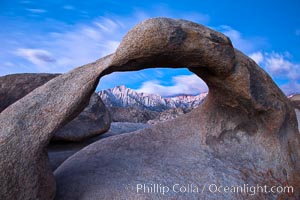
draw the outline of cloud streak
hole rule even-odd
[[[299,82],[300,78],[300,64],[296,63],[293,62],[289,60],[290,56],[289,52],[284,53],[272,52],[271,53],[265,52],[255,52],[255,53],[248,55],[261,66],[271,75],[273,79],[281,79],[283,83],[279,84],[279,85],[283,91],[287,94],[295,93],[300,91],[300,86]]]
[[[201,22],[207,22],[210,16],[199,13],[187,12],[183,15],[170,10],[165,6],[156,6],[153,12],[146,11],[137,8],[132,15],[124,17],[109,14],[109,17],[101,16],[85,22],[74,24],[69,24],[58,21],[42,22],[37,26],[28,24],[28,27],[24,27],[23,31],[19,33],[12,33],[15,35],[1,35],[2,38],[6,38],[5,45],[1,49],[10,49],[4,55],[0,55],[0,62],[5,63],[11,63],[11,67],[2,64],[0,75],[19,72],[39,72],[43,71],[49,73],[63,73],[68,71],[75,67],[88,63],[114,52],[118,46],[122,38],[130,28],[139,22],[147,18],[155,17],[158,15],[164,15],[168,17],[173,17],[186,18],[190,20]],[[27,8],[26,10],[35,14],[47,12],[46,10],[35,8]],[[31,30],[31,27],[49,27],[54,30],[45,32],[35,29]],[[66,4],[62,9],[76,9],[71,5]],[[53,62],[46,62],[47,60]]]
[[[46,13],[47,11],[43,9],[37,9],[31,8],[27,8],[26,10],[32,13],[38,14],[42,13]]]
[[[22,72],[41,72],[41,71],[49,73],[63,73],[70,70],[75,67],[88,63],[114,52],[119,44],[120,39],[126,31],[122,23],[116,20],[103,17],[100,17],[87,24],[80,24],[70,25],[57,23],[57,26],[62,26],[64,31],[60,31],[47,33],[42,37],[33,34],[31,40],[23,40],[7,42],[16,47],[11,51],[11,53],[7,52],[5,53],[9,55],[1,57],[3,63],[10,62],[14,66],[2,71],[4,73],[10,70],[13,72],[17,71]],[[11,68],[15,68],[15,70],[11,70]]]
[[[52,54],[45,50],[41,49],[32,49],[18,48],[15,53],[16,55],[21,57],[27,60],[36,65],[43,65],[57,61],[52,57]]]
[[[64,4],[63,9],[68,10],[75,10],[75,7],[71,5],[65,5]]]
[[[162,85],[161,84],[159,80],[152,80],[143,82],[141,87],[135,91],[151,94],[158,94],[162,96],[175,96],[181,94],[185,94],[194,95],[208,91],[208,88],[204,81],[194,74],[190,75],[184,75],[174,76],[172,79],[173,85],[166,86]]]
[[[16,29],[9,29],[5,32],[0,32],[0,38],[6,38],[1,41],[0,51],[3,52],[0,56],[0,76],[11,73],[32,72],[65,73],[75,67],[91,62],[115,51],[125,33],[137,23],[148,18],[160,16],[175,18],[182,18],[207,25],[210,20],[210,16],[206,14],[193,12],[181,12],[172,10],[162,3],[153,7],[151,12],[137,8],[129,15],[121,16],[110,14],[82,21],[75,24],[47,19],[48,21],[39,21],[38,24],[31,24],[14,22]],[[275,79],[285,80],[279,83],[280,86],[287,94],[293,90],[300,92],[299,85],[299,76],[297,72],[300,71],[299,64],[292,62],[288,54],[272,52],[263,52],[259,50],[266,45],[265,39],[261,38],[248,37],[232,27],[227,25],[223,25],[215,28],[217,31],[221,31],[231,39],[235,48],[239,49],[249,55],[269,73]],[[127,81],[134,87],[149,93],[154,92],[158,92],[163,96],[171,96],[177,93],[186,93],[195,94],[207,90],[206,86],[199,78],[194,75],[187,75],[169,74],[171,71],[161,71],[158,75],[152,74],[148,72],[135,72],[134,75],[123,75],[116,73],[102,79],[102,84],[106,84],[105,80],[115,83],[122,81]],[[52,12],[36,7],[31,8],[31,4],[26,4],[24,8],[30,15],[45,16]],[[68,4],[59,7],[68,13],[77,11],[79,12],[85,12],[79,8]],[[173,77],[171,82],[167,80],[170,76]],[[299,30],[294,30],[299,36]],[[43,29],[47,26],[47,32]],[[14,25],[9,24],[8,28]],[[43,27],[40,31],[38,27]]]
[[[221,32],[230,38],[232,42],[234,47],[246,53],[251,53],[258,50],[260,46],[262,46],[266,44],[265,39],[261,38],[246,38],[242,33],[235,29],[227,25],[223,25],[216,28],[215,29]]]

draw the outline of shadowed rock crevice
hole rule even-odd
[[[135,190],[125,189],[126,184],[136,185],[138,183],[158,183],[169,185],[176,183],[184,184],[193,182],[202,185],[216,182],[225,185],[260,184],[275,185],[292,185],[295,192],[289,196],[295,199],[299,198],[300,169],[300,140],[294,111],[288,100],[272,80],[256,63],[233,47],[231,41],[222,34],[192,22],[162,18],[145,20],[129,31],[114,54],[60,76],[44,85],[9,107],[0,114],[0,138],[1,144],[0,175],[4,185],[0,190],[1,199],[33,199],[40,195],[50,200],[54,195],[54,185],[39,178],[48,173],[51,181],[51,170],[37,170],[41,165],[37,157],[49,141],[54,131],[80,112],[88,101],[100,77],[115,71],[131,71],[155,67],[169,67],[173,68],[186,67],[203,79],[209,87],[209,94],[202,106],[179,118],[128,134],[116,136],[99,141],[72,156],[55,171],[57,186],[56,199],[93,199],[101,197],[103,199],[146,199],[150,197],[145,194],[137,194]],[[203,195],[203,199],[243,199],[250,196],[246,194],[209,193],[207,190]],[[168,193],[169,198],[178,198],[199,199],[199,194],[186,194]],[[266,199],[283,198],[287,194],[259,194],[251,199]],[[51,189],[34,187],[41,182]],[[152,198],[164,198],[159,194],[153,194]],[[31,168],[24,168],[24,163]]]

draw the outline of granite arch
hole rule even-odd
[[[105,75],[115,71],[133,71],[146,68],[161,67],[176,68],[184,66],[203,79],[209,87],[209,95],[201,108],[191,114],[193,120],[201,120],[201,126],[191,127],[190,135],[196,135],[203,147],[215,152],[215,156],[223,156],[224,140],[234,138],[248,144],[245,138],[253,140],[257,146],[265,152],[259,159],[268,158],[255,166],[265,172],[267,164],[271,164],[270,157],[276,155],[280,156],[272,167],[272,177],[281,181],[287,181],[299,189],[300,175],[300,150],[299,146],[300,142],[294,110],[285,96],[268,75],[255,62],[233,47],[229,38],[222,34],[195,23],[183,20],[176,20],[164,18],[157,18],[144,21],[129,31],[122,41],[116,52],[103,58],[59,76],[38,88],[3,111],[0,115],[0,176],[3,187],[0,188],[0,199],[53,199],[55,195],[55,181],[47,160],[45,149],[54,131],[72,119],[84,109],[100,78]],[[235,156],[241,159],[247,158],[240,151]],[[236,144],[238,148],[233,147],[227,151],[240,150],[240,145]],[[157,125],[158,130],[163,130],[165,125]],[[109,140],[105,145],[114,145],[113,140]],[[63,175],[63,168],[59,168],[58,174]],[[72,158],[64,167],[69,168]],[[200,111],[207,114],[198,117]],[[299,193],[295,193],[295,197],[299,197]],[[153,129],[147,130],[153,133]],[[242,133],[242,136],[235,136]],[[251,146],[245,149],[250,150]]]

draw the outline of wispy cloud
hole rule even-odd
[[[190,12],[191,13],[186,13],[181,16],[182,19],[184,19],[196,22],[203,24],[207,24],[210,20],[210,16],[208,14],[204,14],[200,13]]]
[[[168,9],[166,6],[159,6],[152,12],[145,11],[137,8],[132,15],[123,17],[110,14],[109,17],[101,16],[88,22],[73,24],[68,24],[57,21],[46,22],[49,29],[49,24],[56,29],[52,32],[36,33],[28,28],[19,35],[8,37],[3,35],[6,39],[6,43],[13,54],[6,52],[7,55],[0,55],[1,62],[11,62],[15,69],[11,70],[12,68],[6,70],[2,70],[0,74],[9,72],[14,73],[17,71],[22,72],[32,72],[44,70],[49,73],[65,72],[75,67],[91,62],[115,51],[126,32],[139,22],[147,18],[161,16],[165,13],[166,17],[186,18],[187,17],[191,20],[201,22],[209,20],[209,16],[200,13],[186,12],[184,16]],[[47,63],[37,57],[46,57],[46,52],[51,52],[51,58],[56,61],[48,64],[50,65],[46,68]],[[46,10],[35,8],[26,9],[34,14],[46,12]],[[72,5],[65,4],[64,9],[73,9]],[[23,59],[15,59],[15,55]],[[41,23],[39,26],[47,26]],[[24,35],[31,35],[29,38]],[[43,52],[33,50],[43,50]]]
[[[113,32],[118,31],[119,28],[123,28],[125,27],[123,23],[121,21],[117,20],[109,19],[110,18],[101,17],[100,20],[94,22],[95,25],[100,28],[101,31],[108,33],[115,33]]]
[[[113,53],[116,49],[122,36],[125,31],[121,25],[120,25],[112,19],[102,17],[93,21],[89,25],[84,25],[80,24],[73,27],[68,31],[60,33],[52,33],[50,37],[52,42],[45,42],[45,44],[49,49],[53,49],[58,60],[58,64],[64,66],[74,67],[88,63],[108,54]],[[102,24],[100,29],[99,24]],[[112,32],[107,30],[113,30]]]
[[[43,65],[49,63],[55,62],[55,60],[49,52],[45,50],[41,49],[30,49],[20,48],[15,51],[15,53],[16,55],[21,57],[31,62],[36,65]]]
[[[188,12],[177,12],[168,8],[168,6],[161,4],[150,11],[146,11],[138,8],[129,16],[117,16],[110,14],[109,17],[105,16],[100,16],[89,21],[80,22],[73,24],[69,24],[59,21],[44,22],[45,24],[39,24],[40,27],[46,26],[53,32],[37,31],[26,28],[17,33],[0,33],[2,38],[0,50],[5,53],[0,55],[0,61],[3,63],[0,66],[0,75],[19,72],[49,72],[47,73],[65,72],[73,68],[93,61],[101,57],[114,52],[118,46],[120,41],[127,31],[140,21],[148,18],[161,16],[175,18],[181,18],[193,21],[207,25],[210,20],[210,16],[204,13]],[[248,37],[232,27],[224,25],[216,28],[214,28],[231,38],[234,46],[249,55],[269,73],[274,78],[285,79],[284,85],[280,85],[286,93],[294,89],[300,92],[298,80],[300,78],[297,72],[300,71],[299,64],[292,62],[286,53],[266,52],[259,51],[266,43],[265,39],[259,38]],[[109,80],[111,82],[122,79],[127,79],[134,83],[139,90],[148,93],[158,93],[164,96],[170,96],[181,93],[185,93],[194,94],[207,91],[207,87],[203,81],[195,75],[184,75],[176,76],[180,73],[170,75],[163,70],[155,75],[149,76],[150,72],[135,72],[131,77],[117,73],[113,74]],[[47,10],[33,7],[27,3],[27,11],[33,15],[47,12]],[[67,4],[61,8],[68,10],[72,10],[76,8]],[[170,85],[170,80],[166,81],[166,74],[173,77]],[[296,35],[300,35],[300,31],[296,29]],[[27,27],[38,27],[34,25]]]
[[[23,72],[26,70],[26,72],[40,72],[55,73],[59,72],[62,73],[68,71],[73,68],[93,61],[99,58],[114,52],[119,44],[119,42],[126,31],[126,29],[119,21],[103,17],[93,20],[89,23],[83,24],[68,25],[64,24],[57,24],[57,26],[63,27],[63,31],[46,33],[42,38],[40,35],[32,35],[30,40],[20,40],[17,42],[14,41],[10,42],[10,48],[15,45],[15,49],[11,51],[13,53],[6,52],[7,56],[2,56],[3,62],[11,62],[16,70],[12,70],[12,72],[18,71]],[[8,69],[0,72],[0,74],[9,71]],[[6,59],[9,57],[13,59]]]
[[[243,36],[243,34],[229,26],[221,26],[218,30],[222,32],[230,38],[235,48],[241,50],[247,54],[258,64],[266,70],[271,76],[279,85],[282,90],[287,94],[298,92],[300,92],[299,82],[300,76],[300,64],[292,62],[290,59],[291,58],[291,54],[287,52],[283,53],[273,52],[266,52],[256,51],[262,46],[267,43],[261,38],[247,38]]]
[[[286,52],[285,53],[271,52],[272,53],[264,52],[255,52],[255,53],[248,55],[254,60],[261,66],[275,79],[279,79],[284,80],[284,84],[279,85],[283,91],[287,94],[291,93],[298,92],[300,91],[299,83],[298,82],[300,79],[300,64],[290,61],[289,58],[291,57],[290,53]]]
[[[265,39],[261,38],[246,38],[242,33],[235,29],[227,25],[222,25],[222,26],[215,28],[230,38],[232,42],[234,47],[246,53],[251,53],[255,51],[265,44],[266,43]]]
[[[263,59],[263,54],[260,52],[256,52],[249,55],[249,57],[253,59],[257,64],[261,64],[264,58]]]
[[[68,10],[74,10],[76,8],[74,6],[70,5],[65,5],[64,4],[63,9]]]
[[[210,20],[210,16],[208,14],[197,12],[189,11],[183,12],[179,12],[169,8],[170,7],[165,4],[159,4],[155,6],[154,6],[151,12],[140,9],[136,9],[134,15],[136,22],[138,22],[149,18],[158,17],[166,17],[178,19],[183,19],[192,21],[197,23],[204,24],[208,24]]]
[[[299,94],[300,88],[300,83],[296,81],[291,81],[286,84],[283,84],[280,86],[281,88],[287,95],[296,94],[296,93]]]
[[[25,1],[21,1],[21,3],[25,4],[29,4],[33,2],[32,1],[24,0]]]
[[[42,9],[31,8],[27,8],[26,10],[32,13],[39,14],[39,13],[43,13],[48,12],[46,10]]]
[[[296,35],[299,36],[300,36],[300,29],[297,29],[295,32]]]
[[[289,60],[290,54],[288,53],[284,53],[270,52],[272,53],[264,52],[265,53],[259,52],[255,52],[249,56],[264,68],[273,76],[276,77],[285,77],[292,80],[299,79],[300,79],[300,64],[294,63]]]
[[[173,85],[167,86],[162,85],[160,81],[158,80],[153,80],[147,81],[142,83],[142,86],[138,89],[137,90],[138,92],[142,92],[150,94],[158,94],[162,96],[172,96],[180,94],[197,94],[205,92],[209,91],[208,90],[207,86],[204,81],[197,76],[193,74],[191,75],[184,75],[174,76],[172,79]]]

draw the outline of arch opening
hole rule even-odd
[[[107,89],[111,89],[115,87],[123,85],[131,89],[140,93],[155,94],[164,97],[172,97],[182,95],[186,95],[193,96],[208,92],[208,88],[205,82],[199,77],[185,68],[150,68],[137,71],[127,72],[114,72],[108,75],[102,76],[101,81],[96,88],[96,92]]]

